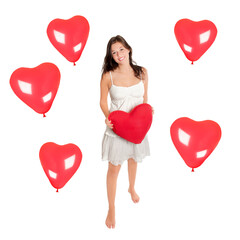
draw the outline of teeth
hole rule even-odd
[[[125,57],[122,57],[118,60],[122,61],[124,58]]]

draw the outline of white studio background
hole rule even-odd
[[[172,240],[179,239],[229,239],[234,240],[240,238],[239,225],[240,204],[239,187],[240,180],[239,137],[240,132],[239,121],[239,57],[240,52],[239,9],[237,0],[221,1],[214,0],[134,1],[87,1],[63,0],[39,1],[15,0],[2,3],[0,8],[1,28],[0,50],[1,54],[1,79],[0,83],[1,115],[0,125],[1,153],[0,178],[1,185],[0,210],[1,228],[0,235],[1,239],[88,239],[135,239],[139,238]],[[101,162],[101,142],[105,127],[104,118],[99,105],[101,69],[108,39],[118,34],[122,35],[133,48],[133,58],[138,64],[147,68],[149,75],[149,102],[155,109],[153,124],[149,132],[151,154],[138,168],[136,187],[141,199],[139,204],[135,205],[131,202],[128,189],[127,163],[123,165],[119,176],[116,200],[116,229],[110,230],[104,225],[108,207],[107,202],[106,183],[107,162]],[[218,122],[222,130],[222,137],[216,149],[204,163],[192,173],[175,149],[170,138],[170,127],[175,119],[186,116],[198,121],[209,119]],[[44,62],[51,62],[57,65],[61,73],[60,87],[52,106],[45,118],[35,112],[17,98],[10,87],[9,80],[13,71],[20,67],[35,67]],[[41,146],[47,142],[62,144],[73,143],[79,146],[83,154],[82,164],[70,181],[58,193],[50,184],[41,166],[38,155]],[[76,15],[82,15],[88,19],[90,26],[89,38],[82,55],[76,66],[66,60],[51,44],[47,37],[46,30],[49,22],[56,18],[68,19]],[[174,24],[183,17],[198,21],[206,19],[214,22],[218,29],[217,38],[208,51],[193,65],[186,59],[174,36]]]

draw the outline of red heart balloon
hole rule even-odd
[[[188,60],[192,61],[192,63],[200,58],[208,49],[211,46],[215,39],[217,34],[217,29],[215,25],[211,21],[205,20],[197,22],[192,21],[188,19],[181,19],[176,23],[174,31],[178,43]]]
[[[221,136],[221,129],[219,125],[215,122],[210,120],[202,121],[198,122],[185,117],[175,120],[171,126],[170,131],[172,140],[177,150],[187,165],[194,171],[194,167],[195,168],[199,167],[212,152],[215,148],[220,140]]]
[[[87,19],[82,16],[75,16],[67,20],[59,19],[55,19],[50,22],[47,28],[47,34],[50,41],[55,48],[69,61],[74,63],[79,59],[86,44],[88,37],[90,28]]]
[[[111,122],[113,125],[113,130],[116,134],[125,139],[136,144],[137,144],[141,143],[151,126],[152,120],[152,107],[148,104],[144,103],[139,105],[132,109],[133,110],[129,113],[119,110],[111,112],[108,117],[108,118]]]
[[[56,65],[49,63],[43,63],[38,66],[34,68],[20,68],[14,71],[11,75],[10,82],[11,87],[14,92],[21,100],[35,111],[41,114],[45,114],[50,109],[57,92],[60,82],[60,72]]]
[[[65,185],[75,173],[79,167],[82,159],[82,153],[80,149],[75,144],[58,145],[52,142],[48,142],[43,145],[42,146],[39,153],[40,160],[44,171],[50,182],[53,187],[57,189],[57,191]]]

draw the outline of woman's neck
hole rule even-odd
[[[118,68],[118,71],[123,73],[124,71],[124,73],[131,72],[133,71],[132,66],[131,68],[130,64],[120,64],[122,65],[118,65],[117,70]]]

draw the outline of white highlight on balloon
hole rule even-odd
[[[75,159],[76,155],[74,155],[64,160],[65,164],[65,169],[69,169],[70,168],[74,165],[75,161]]]
[[[184,45],[183,44],[184,48],[187,52],[191,52],[192,51],[192,47],[189,46],[185,44]]]
[[[210,36],[210,30],[209,30],[201,34],[200,35],[200,44],[204,43],[208,41]]]
[[[201,158],[205,156],[207,152],[207,150],[202,150],[204,151],[197,152],[196,155],[197,158]]]
[[[179,141],[185,145],[188,146],[189,145],[190,137],[192,137],[181,129],[179,129],[178,132]]]
[[[82,47],[82,43],[80,42],[79,44],[74,47],[74,51],[76,52],[80,51],[81,47]]]
[[[20,89],[23,93],[30,94],[31,96],[32,92],[32,84],[24,82],[25,81],[18,80],[18,84],[20,88]]]
[[[43,97],[43,101],[46,102],[50,100],[51,100],[52,96],[52,92],[49,92],[48,94]]]
[[[57,178],[57,174],[54,172],[50,170],[48,171],[50,176],[50,177],[56,179]]]
[[[60,43],[65,44],[65,34],[58,31],[54,30],[54,34],[56,41]]]

